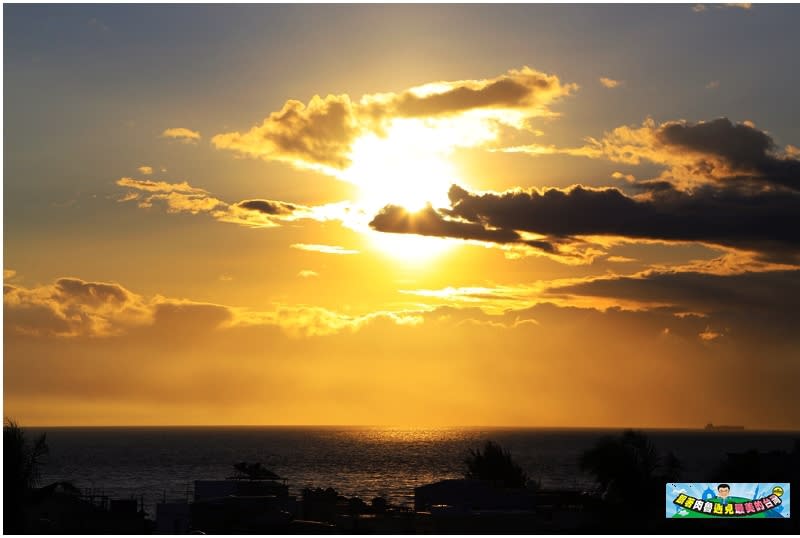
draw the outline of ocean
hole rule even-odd
[[[493,440],[510,450],[514,459],[545,488],[592,489],[592,478],[580,472],[578,461],[581,453],[595,444],[602,436],[619,434],[622,430],[486,428],[418,429],[363,427],[163,427],[25,428],[30,435],[46,432],[51,453],[41,475],[41,485],[63,480],[110,497],[143,499],[145,509],[152,517],[157,502],[192,498],[194,480],[225,478],[233,474],[233,465],[238,462],[260,462],[287,480],[292,494],[299,494],[304,487],[333,487],[345,496],[359,496],[367,501],[376,496],[385,496],[391,503],[413,505],[414,487],[442,479],[463,477],[464,461],[470,450],[480,448],[486,440]],[[725,458],[726,452],[791,450],[800,433],[684,430],[644,430],[662,454],[672,450],[683,463],[687,478],[701,479]]]

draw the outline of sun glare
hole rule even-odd
[[[416,235],[384,233],[370,230],[369,237],[371,244],[378,250],[394,259],[413,266],[429,262],[433,259],[446,253],[458,244],[458,240]]]
[[[381,134],[366,133],[354,142],[350,156],[351,166],[338,174],[339,178],[358,186],[360,193],[357,204],[365,214],[374,215],[387,205],[398,205],[414,213],[429,204],[436,208],[449,206],[448,192],[452,184],[466,186],[459,176],[452,160],[453,151],[459,147],[476,147],[496,139],[500,124],[522,127],[523,119],[517,112],[505,110],[470,111],[455,115],[436,118],[396,118],[390,121]],[[368,230],[368,235],[376,248],[402,261],[415,263],[428,260],[458,244],[457,240],[411,235],[383,233]],[[430,89],[420,88],[422,93]]]
[[[447,193],[451,184],[457,181],[457,174],[447,155],[453,149],[444,144],[437,130],[418,120],[394,120],[384,136],[368,134],[355,141],[351,155],[352,165],[344,172],[344,178],[360,188],[360,204],[371,210],[378,210],[388,204],[400,205],[411,211],[417,211],[429,203],[438,206],[448,205]]]
[[[436,207],[449,206],[448,191],[451,185],[460,182],[455,168],[449,157],[457,142],[437,125],[414,119],[395,119],[387,128],[383,136],[370,133],[360,138],[354,143],[351,155],[351,166],[342,174],[342,178],[358,186],[360,191],[358,203],[367,213],[373,215],[389,204],[401,206],[410,211],[417,211],[430,204]],[[451,240],[413,235],[382,233],[370,230],[369,235],[372,244],[379,250],[399,260],[414,263],[430,260],[434,256],[444,253],[456,242]]]

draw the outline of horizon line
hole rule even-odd
[[[489,429],[496,430],[505,429],[528,430],[598,430],[615,431],[619,430],[672,431],[706,431],[704,425],[695,427],[685,426],[672,427],[668,426],[571,426],[501,425],[436,425],[374,424],[87,424],[53,425],[25,424],[16,423],[24,428],[59,428],[63,429],[72,428],[136,428],[237,428],[321,428],[328,429],[332,428],[397,429],[420,430],[477,429]],[[742,429],[711,432],[708,433],[760,433],[764,432],[785,433],[800,433],[800,428],[764,428],[760,427],[750,428],[746,426]]]

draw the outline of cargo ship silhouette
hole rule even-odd
[[[745,430],[744,426],[740,425],[715,425],[712,423],[708,423],[704,429],[708,431],[736,431]]]

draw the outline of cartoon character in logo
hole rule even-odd
[[[727,499],[729,496],[730,490],[730,486],[727,484],[721,484],[717,486],[717,493],[718,491],[717,499],[719,499],[723,505],[727,504]]]
[[[730,485],[725,483],[717,485],[717,496],[710,501],[715,502],[725,505],[733,503],[742,503],[750,501],[746,498],[730,496]]]

